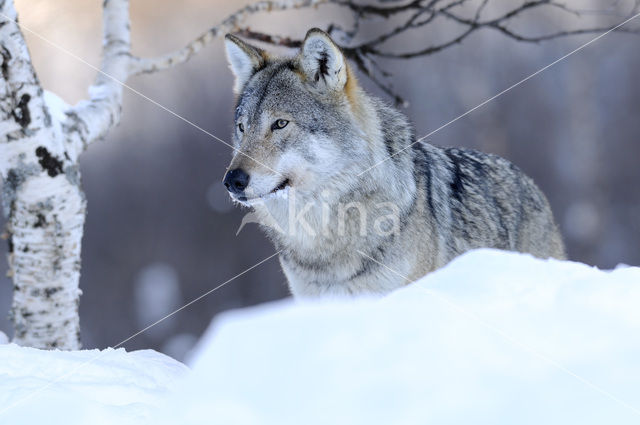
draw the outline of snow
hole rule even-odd
[[[640,267],[621,267],[606,272],[579,263],[535,259],[527,255],[480,249],[463,255],[444,268],[384,298],[312,302],[287,300],[218,315],[191,355],[192,374],[180,364],[152,351],[126,353],[122,350],[106,350],[101,357],[0,416],[0,423],[79,424],[83,423],[226,424],[526,424],[636,424],[640,419]],[[0,409],[55,378],[69,372],[99,352],[46,352],[9,345],[0,345]]]
[[[64,100],[54,93],[46,90],[44,90],[43,97],[49,113],[54,123],[58,124],[66,120],[66,111],[72,108]]]
[[[69,352],[57,351],[47,351],[7,344],[0,346],[0,424],[62,424],[66,425],[85,424],[134,424],[145,423],[158,408],[168,393],[168,389],[188,370],[186,366],[166,356],[151,350],[127,352],[123,349],[90,350]]]
[[[338,301],[310,304],[287,301],[225,314],[216,320],[195,350],[192,373],[162,415],[166,423],[199,424],[216,417],[215,423],[230,424],[471,424],[567,424],[640,423],[640,268],[622,268],[608,273],[578,263],[538,260],[526,255],[484,250],[467,254],[415,284],[380,300]]]

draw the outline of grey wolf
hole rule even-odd
[[[236,150],[224,178],[224,183],[235,201],[253,207],[253,215],[280,251],[280,261],[294,296],[361,294],[384,294],[407,283],[399,274],[414,280],[446,264],[457,256],[471,249],[485,247],[529,253],[538,257],[565,258],[563,243],[546,198],[532,180],[510,162],[497,156],[468,149],[446,148],[416,142],[413,127],[403,114],[363,91],[340,49],[324,31],[310,29],[299,51],[294,57],[276,57],[229,34],[225,40],[227,57],[235,79],[234,90],[237,96],[233,140]],[[389,157],[393,157],[366,172],[361,172]]]

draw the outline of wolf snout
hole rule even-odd
[[[236,168],[227,172],[224,178],[223,182],[228,191],[234,194],[239,195],[243,193],[249,183],[250,176],[246,172],[239,168]]]

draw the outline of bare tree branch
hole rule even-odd
[[[336,36],[340,45],[359,70],[398,104],[407,103],[392,87],[388,78],[390,74],[380,66],[377,59],[408,59],[432,55],[460,43],[475,32],[484,28],[495,30],[514,40],[535,43],[567,36],[607,31],[613,26],[602,26],[570,30],[562,30],[540,35],[525,35],[508,26],[514,19],[534,9],[551,8],[580,17],[583,12],[553,0],[527,0],[498,16],[490,19],[483,19],[483,14],[491,4],[490,0],[401,0],[377,0],[366,4],[355,0],[264,0],[243,7],[178,50],[155,58],[143,58],[131,56],[128,71],[129,75],[156,72],[185,62],[213,41],[231,32],[246,38],[277,46],[297,49],[301,44],[301,40],[282,35],[270,34],[255,30],[243,25],[249,17],[258,13],[315,7],[325,5],[343,8],[352,13],[353,21],[351,28],[344,28],[332,22],[326,29],[328,33]],[[437,18],[449,19],[462,27],[460,33],[447,41],[406,52],[390,51],[383,46],[390,40],[431,24]],[[361,24],[378,19],[399,21],[396,25],[377,34],[374,38],[354,44],[359,35]],[[466,6],[475,6],[474,13],[467,18],[456,10]],[[635,5],[628,16],[640,10],[640,0],[635,0]],[[624,27],[618,31],[633,32]]]
[[[254,31],[248,28],[240,28],[234,33],[244,38],[258,41],[270,44],[276,46],[291,48],[299,48],[302,44],[302,40],[298,39],[291,39],[290,37],[275,35]]]
[[[72,158],[77,157],[91,142],[103,138],[111,128],[119,122],[122,102],[122,86],[121,82],[126,81],[129,71],[131,46],[128,1],[114,0],[105,0],[103,6],[103,51],[101,69],[89,91],[90,99],[82,102],[66,111],[67,120],[61,124],[67,130],[68,136],[73,153]]]
[[[554,0],[527,0],[496,17],[486,19],[482,17],[492,3],[488,0],[479,0],[475,2],[468,0],[380,0],[365,4],[351,0],[329,0],[322,2],[347,9],[353,16],[353,25],[351,29],[346,29],[334,24],[328,25],[327,32],[340,35],[337,39],[338,43],[360,72],[369,78],[398,104],[407,103],[393,88],[388,78],[390,74],[380,66],[377,59],[408,59],[432,55],[460,43],[475,32],[485,28],[498,31],[504,35],[517,41],[533,43],[574,35],[604,32],[612,29],[615,25],[556,31],[539,35],[528,35],[513,29],[510,23],[533,10],[540,9],[555,9],[561,12],[580,17],[585,11],[576,10]],[[399,52],[385,48],[385,43],[392,39],[426,26],[438,18],[448,19],[461,27],[460,32],[448,40],[436,44],[425,46],[413,51]],[[246,38],[274,45],[295,48],[300,46],[301,40],[260,32],[247,28],[238,28],[235,33]],[[365,22],[383,19],[397,23],[393,27],[385,29],[367,41],[353,42],[358,37],[361,25]],[[626,17],[634,16],[640,9],[640,0],[635,0],[633,7]],[[621,32],[637,32],[637,30],[625,28],[617,28]],[[468,13],[468,6],[473,6],[473,13]],[[463,15],[463,6],[467,7],[467,14]]]
[[[178,50],[156,58],[133,58],[130,70],[130,75],[160,71],[185,62],[207,45],[212,41],[223,36],[227,33],[234,32],[240,29],[240,25],[244,23],[249,16],[264,12],[280,11],[313,7],[324,3],[328,3],[330,0],[271,0],[269,1],[260,1],[256,3],[245,6],[227,17],[219,24],[211,28],[189,43],[184,47]],[[279,44],[275,39],[271,41],[265,39],[263,41],[274,44]]]

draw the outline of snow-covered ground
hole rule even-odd
[[[0,345],[0,425],[43,425],[117,424],[122,425],[147,423],[157,412],[167,393],[188,371],[186,366],[166,356],[151,350],[144,350],[127,353],[124,349],[88,350],[71,352],[49,351],[20,347],[13,344]]]
[[[606,272],[577,263],[539,260],[523,255],[483,249],[461,256],[446,267],[383,299],[337,300],[318,303],[283,301],[221,315],[216,319],[191,356],[192,373],[185,373],[181,365],[155,353],[112,351],[8,411],[0,419],[1,424],[40,423],[28,417],[46,417],[49,424],[112,423],[197,424],[463,424],[640,424],[640,268],[628,267]],[[45,352],[6,345],[0,347],[0,409],[94,356],[95,352]]]

